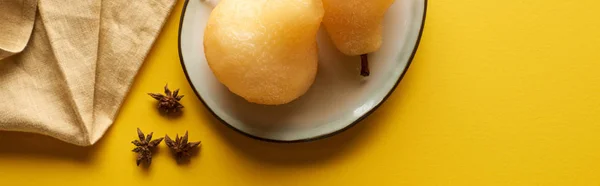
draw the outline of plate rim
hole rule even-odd
[[[182,28],[188,4],[190,0],[185,0],[179,19],[177,42],[178,54],[179,60],[188,83],[197,97],[211,114],[214,117],[221,123],[239,133],[249,138],[261,141],[276,143],[298,143],[315,141],[331,137],[343,132],[353,127],[369,116],[383,104],[390,97],[406,74],[418,50],[424,29],[428,6],[428,0],[424,0],[424,8],[420,28],[414,48],[405,68],[389,92],[385,95],[383,99],[368,111],[348,125],[338,130],[328,133],[312,137],[293,140],[286,140],[270,139],[250,134],[235,127],[224,120],[215,113],[206,103],[193,84],[187,71],[183,57],[181,45]]]

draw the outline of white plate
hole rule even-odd
[[[234,129],[254,138],[270,141],[285,142],[307,141],[327,137],[344,130],[357,123],[377,108],[391,93],[402,78],[416,52],[423,27],[426,10],[426,0],[396,0],[386,15],[384,23],[384,41],[380,50],[369,55],[371,74],[368,78],[363,78],[359,75],[360,57],[348,57],[338,52],[322,29],[318,33],[319,54],[320,58],[318,72],[315,83],[305,95],[291,103],[279,106],[266,106],[248,103],[243,99],[231,93],[221,84],[217,81],[207,64],[203,51],[203,39],[204,29],[212,6],[199,0],[186,0],[180,22],[179,45],[180,60],[187,77],[199,98],[217,118]]]

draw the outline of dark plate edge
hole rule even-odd
[[[191,86],[193,90],[196,95],[211,114],[221,122],[230,128],[250,138],[262,141],[278,143],[290,143],[307,142],[314,141],[330,137],[343,132],[349,129],[359,123],[374,112],[376,110],[385,102],[394,91],[403,78],[410,67],[413,60],[418,50],[426,21],[426,17],[428,5],[428,0],[424,0],[424,9],[422,21],[421,26],[415,46],[413,51],[410,57],[406,67],[398,79],[395,84],[385,97],[374,107],[362,116],[347,126],[339,130],[326,134],[309,138],[288,141],[284,140],[277,140],[259,137],[245,132],[238,129],[233,126],[225,121],[217,115],[214,112],[205,102],[197,91],[190,79],[190,78],[186,69],[181,50],[181,33],[184,19],[188,3],[191,0],[185,0],[180,18],[178,34],[178,53],[181,65],[189,85]]]

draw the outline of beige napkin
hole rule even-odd
[[[99,140],[112,123],[128,91],[133,80],[175,3],[175,0],[75,0],[71,1],[59,0],[0,0],[0,130],[30,132],[48,135],[73,144],[85,146],[93,144]]]

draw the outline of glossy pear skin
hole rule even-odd
[[[210,14],[204,37],[204,49],[206,58],[210,67],[216,78],[232,92],[252,103],[268,105],[277,105],[289,103],[306,93],[315,80],[318,58],[316,36],[324,15],[322,0],[221,0]]]
[[[385,14],[389,8],[394,2],[394,0],[323,0],[325,14],[323,21],[324,26],[328,34],[337,48],[346,55],[355,56],[369,53],[377,51],[381,47],[382,39],[382,22]]]

